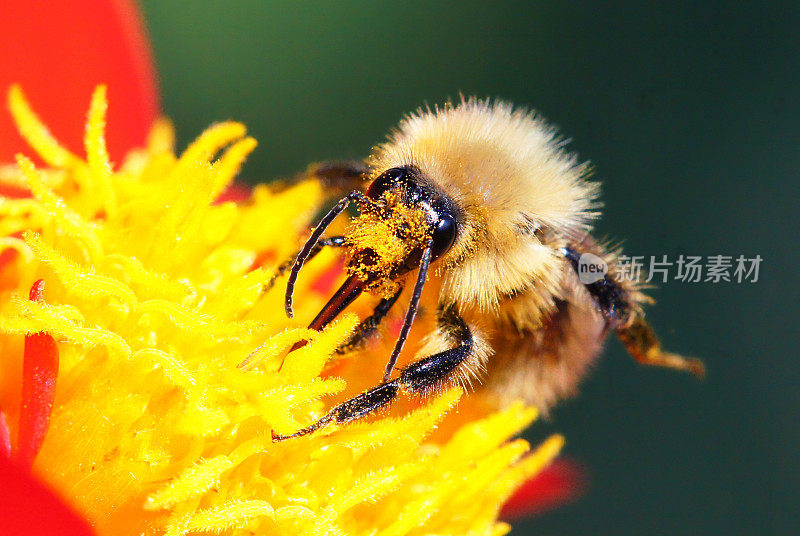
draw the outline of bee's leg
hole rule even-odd
[[[363,162],[355,161],[327,161],[310,164],[306,170],[288,179],[276,182],[271,185],[272,191],[281,191],[300,182],[308,180],[319,180],[328,198],[339,197],[348,192],[362,188],[368,170]]]
[[[325,247],[332,247],[336,248],[345,246],[345,236],[334,236],[332,237],[320,239],[316,245],[311,251],[307,260],[309,260],[316,256]],[[287,271],[291,269],[294,264],[297,254],[293,255],[278,266],[275,272],[268,282],[264,284],[263,291],[265,292],[271,289],[279,277],[283,276]]]
[[[413,362],[402,369],[397,379],[402,391],[424,396],[450,385],[461,383],[468,383],[484,369],[484,363],[489,353],[489,347],[485,339],[472,330],[458,313],[455,304],[438,308],[438,329],[429,339],[422,352],[429,351],[451,346],[449,349],[438,351],[427,357]]]
[[[367,168],[363,162],[355,161],[328,161],[310,165],[306,171],[306,175],[318,178],[322,183],[323,187],[332,193],[338,196],[351,191],[361,189],[363,185],[367,172]]]
[[[342,193],[361,189],[368,169],[362,162],[354,161],[328,161],[312,164],[303,172],[290,179],[273,183],[271,187],[274,191],[281,191],[301,181],[318,179],[326,193],[326,199],[333,197],[341,197]],[[344,246],[344,236],[339,236],[321,239],[312,250],[306,260],[311,260],[324,246],[339,247]],[[278,278],[291,269],[298,254],[296,254],[279,265],[274,276],[264,286],[265,291],[273,287]]]
[[[363,320],[356,326],[355,331],[349,340],[336,350],[336,354],[343,354],[351,352],[361,348],[366,341],[374,334],[382,321],[397,301],[403,289],[400,286],[395,293],[388,298],[384,298],[380,300],[374,309],[372,315]]]
[[[342,424],[363,417],[388,406],[395,400],[400,392],[405,392],[424,396],[445,386],[463,379],[470,369],[480,365],[482,358],[488,350],[483,342],[478,340],[464,321],[456,312],[454,307],[447,307],[439,312],[439,328],[436,335],[442,341],[447,341],[457,346],[450,349],[439,352],[410,364],[402,370],[397,378],[379,385],[334,407],[324,417],[307,427],[288,435],[277,435],[273,433],[273,441],[280,441],[306,435],[330,423]]]
[[[348,192],[359,189],[363,184],[367,168],[362,162],[354,161],[329,161],[312,164],[303,172],[288,180],[273,183],[272,187],[274,191],[280,191],[301,181],[315,179],[319,180],[326,191],[328,197],[340,197],[342,192]],[[343,235],[327,238],[321,238],[309,255],[308,260],[314,257],[325,247],[341,247],[345,244]],[[292,268],[297,255],[297,253],[278,266],[274,275],[264,286],[264,291],[271,289],[279,277]]]
[[[667,352],[663,350],[653,329],[643,318],[639,304],[633,299],[637,294],[607,272],[602,279],[583,285],[586,289],[605,318],[608,326],[614,329],[618,337],[631,355],[641,364],[670,368],[687,371],[701,377],[706,373],[702,361]],[[578,274],[581,252],[577,246],[571,245],[564,249],[564,255]]]
[[[667,352],[663,350],[653,329],[640,315],[636,314],[626,326],[616,328],[617,335],[630,354],[641,364],[664,367],[687,371],[698,377],[703,377],[705,373],[705,366],[701,360],[693,358],[688,358],[675,354]]]
[[[381,384],[369,390],[334,407],[323,417],[307,427],[288,435],[280,435],[272,433],[273,443],[306,435],[332,422],[339,423],[345,423],[367,415],[389,405],[396,398],[399,391],[398,380]]]
[[[638,304],[633,303],[629,292],[627,292],[623,285],[607,272],[603,277],[591,283],[583,283],[584,287],[587,291],[610,327],[615,327],[627,324]],[[577,246],[571,245],[563,249],[566,259],[571,263],[576,275],[579,275],[579,266],[580,258],[584,251],[579,250]]]

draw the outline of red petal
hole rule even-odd
[[[507,521],[522,519],[556,507],[571,501],[580,496],[585,488],[586,479],[584,470],[577,464],[569,460],[558,459],[535,477],[524,483],[506,503],[501,510],[500,517]]]
[[[15,259],[18,254],[17,250],[11,249],[4,249],[0,254],[0,270],[10,263]]]
[[[58,348],[53,337],[45,332],[26,335],[24,349],[22,395],[20,415],[18,443],[18,457],[23,466],[30,466],[40,449],[48,428],[54,399],[59,360]],[[43,280],[37,280],[31,288],[30,297],[31,301],[42,301]]]
[[[10,458],[11,452],[11,443],[10,432],[4,412],[0,411],[0,458]]]
[[[326,296],[332,293],[336,283],[340,278],[344,269],[344,263],[340,258],[333,267],[321,273],[317,279],[311,284],[311,289],[320,294]]]
[[[77,514],[54,493],[36,479],[27,471],[5,458],[0,457],[0,533],[4,536],[50,536],[54,535],[67,536],[92,536],[93,532],[88,523]]]
[[[251,196],[251,190],[247,185],[243,185],[239,183],[233,183],[219,196],[215,203],[232,202],[239,202],[246,201]]]
[[[30,197],[30,191],[26,189],[11,185],[7,184],[0,183],[0,196],[13,199],[26,198]]]
[[[34,282],[29,292],[29,300],[37,302],[43,302],[44,279],[41,279]]]
[[[136,4],[133,0],[51,0],[47,2],[14,1],[4,2],[0,26],[0,101],[4,103],[9,85],[16,82],[20,83],[34,108],[56,137],[75,153],[82,154],[85,117],[92,91],[98,83],[108,84],[109,109],[107,131],[107,143],[112,160],[118,162],[127,151],[144,143],[148,131],[158,112],[158,97],[150,51]],[[32,153],[17,132],[9,113],[0,113],[0,161],[11,162],[16,152]]]

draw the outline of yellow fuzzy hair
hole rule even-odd
[[[370,158],[370,166],[378,173],[389,168],[407,165],[417,167],[432,185],[449,195],[463,211],[459,239],[440,264],[447,267],[443,289],[443,298],[484,309],[496,309],[501,298],[524,290],[534,281],[553,291],[558,288],[559,262],[552,245],[544,246],[534,233],[541,229],[555,230],[563,236],[583,235],[596,215],[599,184],[586,180],[587,166],[562,148],[564,143],[550,126],[533,114],[502,102],[463,99],[459,104],[416,113],[404,119],[386,143],[377,146]]]

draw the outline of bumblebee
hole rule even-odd
[[[614,251],[591,236],[592,224],[599,215],[599,184],[588,179],[588,166],[564,149],[565,143],[554,129],[536,115],[502,102],[469,99],[432,110],[422,110],[405,118],[385,142],[377,146],[365,163],[317,165],[312,174],[325,181],[360,178],[370,186],[347,193],[319,222],[297,256],[278,271],[289,271],[285,300],[286,313],[291,317],[295,282],[305,262],[325,247],[344,248],[348,277],[308,326],[320,331],[365,291],[379,297],[373,313],[362,321],[340,352],[350,351],[371,337],[402,295],[409,294],[407,312],[380,384],[334,407],[320,420],[289,435],[272,435],[275,442],[308,434],[327,424],[353,421],[388,406],[402,393],[424,396],[453,384],[478,379],[502,401],[521,397],[545,411],[559,400],[575,393],[578,383],[599,354],[608,332],[614,332],[637,362],[687,371],[702,377],[703,362],[663,351],[641,308],[649,301],[637,283],[622,277]],[[437,325],[414,360],[402,369],[394,369],[418,310],[421,294],[430,275],[438,293]],[[326,229],[352,202],[360,211],[344,236],[323,237]],[[602,260],[601,268],[590,277],[582,277],[581,270],[585,258]]]

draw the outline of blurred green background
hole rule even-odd
[[[669,348],[705,358],[710,372],[705,383],[670,371],[638,368],[614,340],[578,399],[563,404],[548,423],[538,423],[529,434],[535,439],[556,430],[568,436],[567,454],[585,463],[590,477],[589,491],[580,501],[515,526],[514,534],[671,535],[797,534],[800,485],[798,410],[800,383],[796,338],[798,320],[797,237],[798,157],[800,153],[800,6],[796,3],[665,2],[661,3],[461,2],[202,2],[142,1],[161,79],[165,112],[175,121],[183,145],[214,121],[231,118],[244,121],[261,144],[242,174],[253,183],[291,174],[318,159],[362,157],[406,111],[460,94],[501,97],[539,110],[573,140],[571,148],[593,162],[604,187],[605,214],[598,233],[626,239],[626,253],[640,255],[762,255],[760,279],[756,284],[667,282],[653,294],[659,302],[649,315]]]

